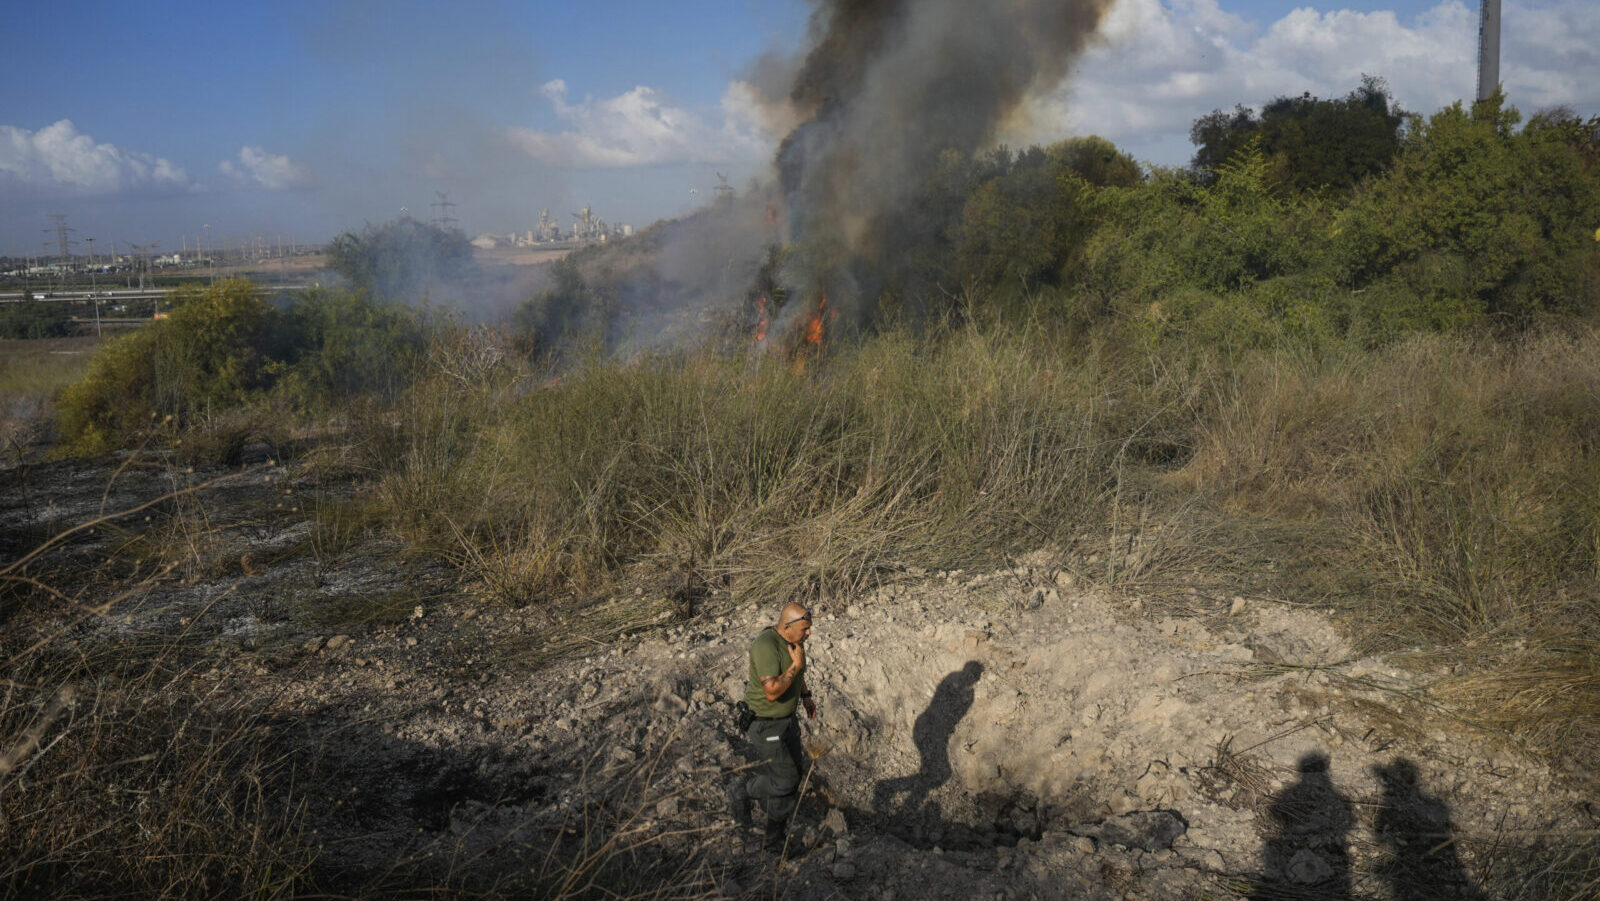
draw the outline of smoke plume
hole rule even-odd
[[[825,295],[834,306],[862,315],[886,290],[914,293],[906,264],[895,252],[915,230],[915,201],[948,150],[965,156],[985,148],[1031,94],[1055,88],[1092,35],[1113,0],[815,0],[811,46],[792,83],[786,103],[801,122],[781,143],[776,162],[792,252],[784,277],[794,295],[813,303]]]

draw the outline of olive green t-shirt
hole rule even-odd
[[[793,714],[798,704],[805,668],[804,664],[786,692],[775,701],[766,700],[761,681],[762,677],[778,677],[792,664],[786,641],[775,629],[768,627],[752,642],[749,651],[749,676],[744,700],[758,717],[786,717]]]

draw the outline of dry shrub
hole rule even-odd
[[[1395,613],[1415,617],[1424,634],[1460,639],[1504,626],[1535,623],[1563,591],[1592,592],[1600,558],[1594,538],[1600,523],[1600,469],[1595,436],[1600,433],[1600,334],[1548,334],[1500,345],[1475,340],[1438,338],[1411,343],[1373,372],[1367,391],[1392,398],[1397,408],[1391,424],[1374,428],[1372,460],[1351,487],[1341,511],[1358,549],[1357,563],[1382,574],[1400,608]]]
[[[1600,743],[1600,639],[1593,626],[1600,614],[1600,602],[1591,597],[1585,604],[1550,605],[1546,620],[1519,630],[1494,632],[1455,650],[1454,658],[1473,661],[1462,675],[1444,680],[1435,690],[1437,697],[1472,711],[1476,721],[1504,731],[1530,750],[1570,760],[1584,773]]]
[[[184,897],[242,896],[291,897],[313,859],[298,830],[302,815],[288,761],[273,749],[270,725],[261,715],[198,676],[175,642],[136,662],[114,650],[102,658],[37,651],[7,664],[7,688],[0,702],[0,827],[7,847],[0,877],[6,895]]]
[[[1299,535],[1282,540],[1276,556],[1310,561],[1318,583],[1355,614],[1369,640],[1392,646],[1442,646],[1479,662],[1478,677],[1455,684],[1450,697],[1544,750],[1592,761],[1599,742],[1589,726],[1600,712],[1600,684],[1594,680],[1598,619],[1568,599],[1595,597],[1600,564],[1600,336],[1594,330],[1552,331],[1503,340],[1482,336],[1423,335],[1380,351],[1352,349],[1256,358],[1210,380],[1214,390],[1198,417],[1198,451],[1185,476],[1191,485],[1214,484],[1235,514],[1304,526]]]
[[[1379,352],[1347,350],[1317,355],[1281,355],[1249,361],[1225,378],[1213,376],[1214,391],[1199,419],[1196,457],[1186,475],[1192,485],[1216,485],[1232,510],[1289,521],[1330,520],[1339,524],[1345,539],[1330,549],[1332,567],[1369,575],[1426,634],[1458,638],[1517,619],[1534,598],[1594,577],[1598,561],[1595,538],[1600,518],[1600,480],[1594,435],[1600,434],[1600,337],[1548,334],[1507,343],[1462,336],[1424,336]]]
[[[776,356],[755,360],[702,355],[655,357],[624,363],[592,359],[563,377],[517,390],[462,391],[459,381],[430,380],[407,400],[408,437],[382,488],[412,545],[444,548],[503,596],[529,599],[592,589],[628,561],[657,560],[665,571],[691,566],[704,581],[762,594],[808,585],[812,594],[859,587],[889,560],[970,559],[1013,542],[1046,543],[1083,520],[1107,486],[1108,462],[1119,444],[1102,436],[1100,410],[1092,393],[1082,390],[1083,362],[1063,359],[1014,333],[972,330],[929,340],[894,334],[837,351],[828,364],[803,373]]]
[[[1346,469],[1366,458],[1369,425],[1384,418],[1385,398],[1369,393],[1361,383],[1363,358],[1351,354],[1322,355],[1284,350],[1255,356],[1233,365],[1213,359],[1201,359],[1195,378],[1205,391],[1196,414],[1195,454],[1179,479],[1193,490],[1210,490],[1238,513],[1268,508],[1277,516],[1311,516],[1323,510],[1348,475]]]

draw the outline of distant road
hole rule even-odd
[[[84,289],[54,290],[49,291],[39,290],[22,292],[0,293],[0,303],[21,301],[31,299],[53,301],[73,302],[98,299],[104,301],[119,301],[163,298],[174,289],[165,288],[88,290]],[[297,284],[278,284],[257,286],[260,293],[275,293],[279,291],[298,291],[315,287],[315,282]]]

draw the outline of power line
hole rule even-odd
[[[145,280],[150,271],[149,251],[160,246],[159,242],[147,244],[139,244],[124,241],[124,243],[134,250],[142,261],[142,266],[140,270],[140,289],[144,290],[146,286]]]

